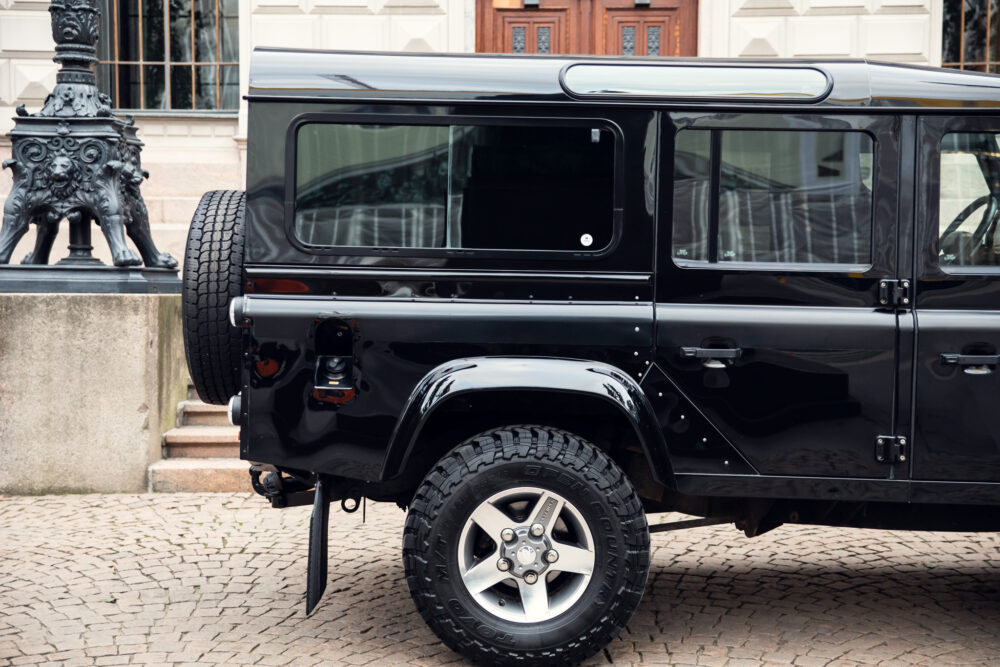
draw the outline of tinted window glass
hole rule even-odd
[[[594,251],[608,246],[613,230],[614,135],[608,130],[586,127],[457,126],[307,124],[298,130],[295,205],[295,233],[304,244],[328,246]]]
[[[742,262],[801,264],[867,265],[870,261],[872,212],[872,137],[860,132],[762,131],[752,130],[686,130],[677,133],[675,148],[673,227],[673,258],[678,265]]]
[[[995,266],[1000,264],[1000,236],[996,234],[997,221],[1000,216],[1000,149],[997,135],[992,133],[951,133],[942,138],[940,162],[939,227],[939,260],[942,268],[968,266]]]

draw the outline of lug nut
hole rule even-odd
[[[538,576],[534,571],[527,571],[523,576],[524,581],[528,584],[533,584],[537,582]]]
[[[502,530],[501,535],[502,540],[506,542],[512,542],[515,538],[515,534],[513,530],[508,528]]]
[[[555,550],[549,549],[544,554],[544,560],[548,563],[555,563],[558,559],[558,554]]]
[[[506,558],[502,558],[498,560],[497,565],[498,570],[505,572],[510,570],[511,564],[510,560]]]
[[[536,523],[531,526],[530,531],[532,536],[539,537],[544,533],[544,528],[541,523]]]

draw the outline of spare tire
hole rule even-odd
[[[243,191],[220,190],[206,193],[202,198],[193,216],[188,235],[183,271],[183,298],[182,305],[184,345],[190,375],[198,395],[203,401],[214,404],[225,404],[240,389],[241,331],[229,324],[228,311],[230,300],[243,293],[244,221],[245,195]]]

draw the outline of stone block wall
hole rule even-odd
[[[880,60],[937,66],[941,63],[942,0],[702,0],[699,5],[699,56],[720,57],[865,57]]]
[[[160,458],[163,433],[175,424],[177,403],[186,395],[187,373],[183,351],[179,295],[135,294],[0,294],[0,404],[0,493],[30,494],[64,492],[144,492],[147,488],[147,468]]]
[[[253,45],[352,50],[373,50],[453,52],[474,50],[474,3],[466,0],[253,0],[251,26]]]

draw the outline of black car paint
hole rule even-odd
[[[939,349],[951,351],[949,329],[981,326],[974,339],[1000,342],[1000,317],[994,310],[1000,283],[990,276],[944,276],[936,266],[931,167],[940,125],[1000,129],[1000,122],[978,115],[1000,110],[1000,78],[854,61],[821,63],[834,82],[829,96],[810,105],[624,100],[576,100],[560,86],[559,74],[569,63],[601,59],[357,55],[263,50],[257,53],[251,74],[247,214],[247,357],[243,406],[242,457],[286,468],[364,480],[376,497],[381,489],[404,492],[392,483],[419,452],[415,433],[434,406],[422,392],[448,385],[438,374],[460,375],[461,390],[439,389],[446,396],[497,388],[484,369],[501,369],[505,360],[534,359],[540,379],[530,389],[594,395],[586,376],[594,365],[618,369],[617,398],[607,399],[633,422],[657,483],[690,496],[974,504],[1000,504],[1000,429],[992,411],[979,423],[960,422],[938,434],[928,420],[989,408],[985,397],[997,395],[996,375],[979,382],[934,372],[941,389],[920,389]],[[598,119],[619,129],[618,242],[609,252],[589,254],[380,249],[357,252],[314,251],[291,241],[287,209],[288,185],[294,173],[286,140],[303,115],[440,122],[442,118]],[[672,137],[677,128],[691,125],[750,128],[853,128],[869,132],[876,140],[877,162],[872,265],[854,273],[806,270],[801,267],[682,269],[671,263],[669,248]],[[325,319],[348,323],[354,337],[356,398],[345,404],[323,403],[311,394],[318,350],[314,334]],[[678,348],[720,338],[748,351],[729,370],[708,370],[678,354]],[[876,284],[883,278],[916,279],[915,308],[880,308]],[[874,461],[876,435],[911,435],[910,461],[887,466]],[[754,389],[768,418],[745,414],[745,400]],[[963,427],[979,438],[966,451]],[[570,362],[583,374],[555,372]],[[412,81],[428,82],[424,90],[412,90]]]

